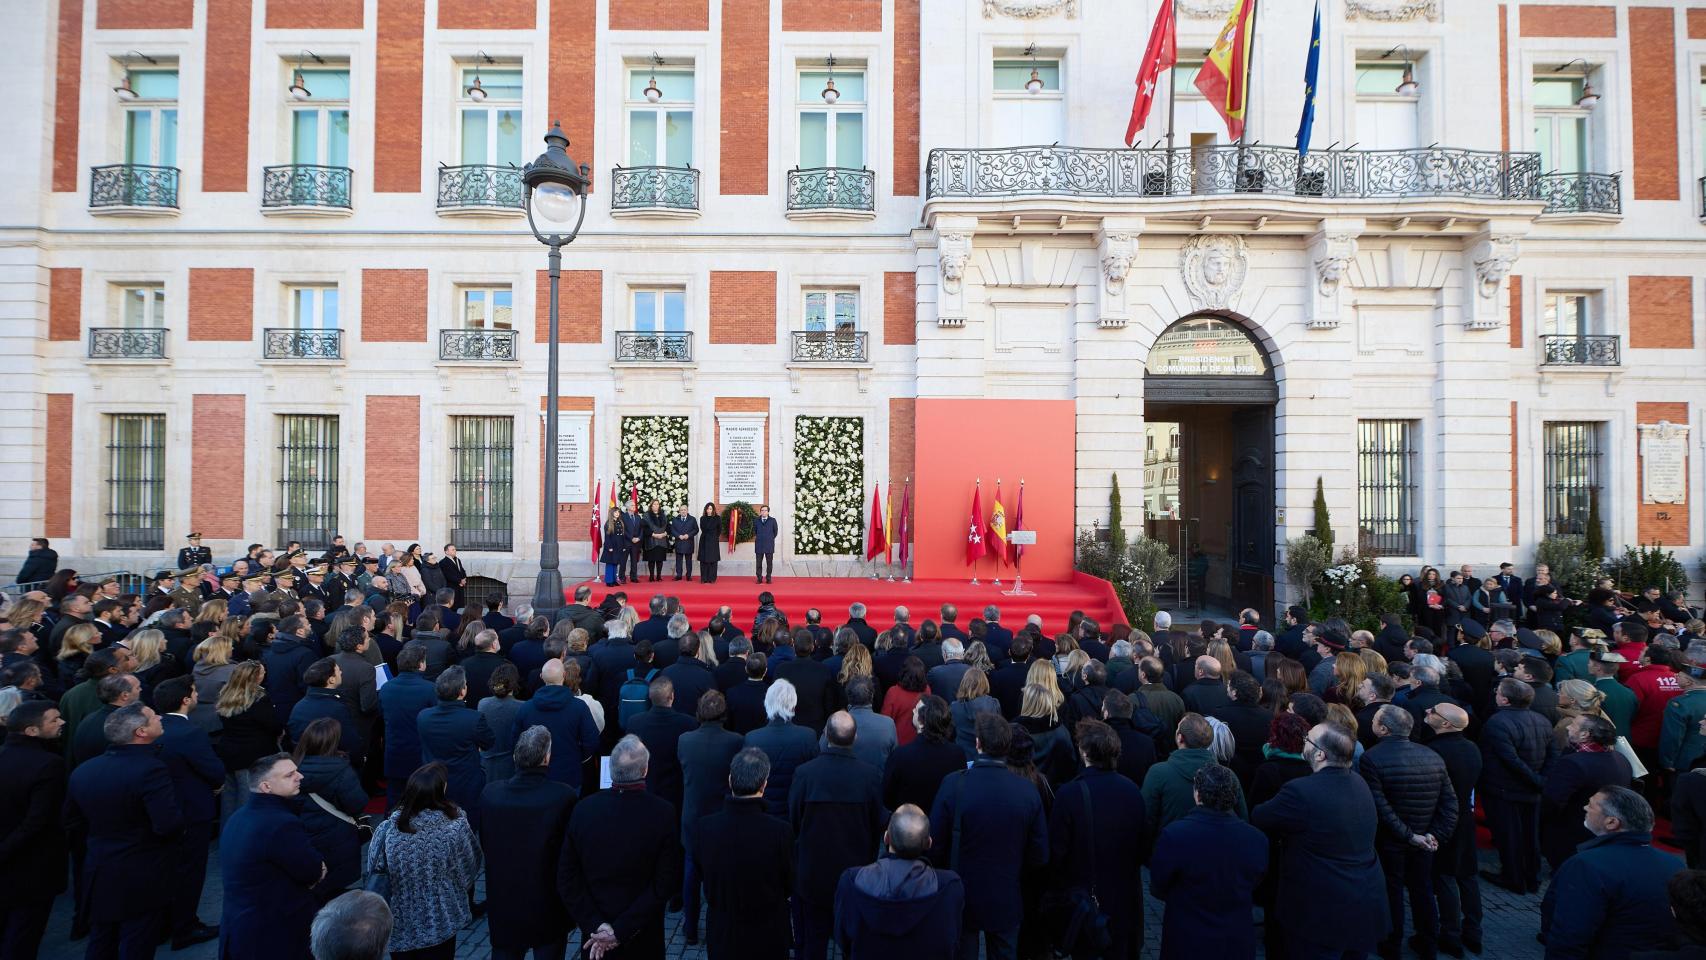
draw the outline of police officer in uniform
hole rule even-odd
[[[270,575],[263,573],[257,573],[243,579],[241,589],[228,601],[228,615],[232,617],[247,616],[252,612],[254,600],[266,591]]]
[[[339,558],[335,569],[328,576],[323,586],[326,597],[326,611],[328,616],[344,605],[348,591],[360,589],[356,580],[356,572],[359,565],[358,559],[351,553]]]
[[[675,556],[675,580],[692,580],[692,575],[695,541],[700,531],[698,523],[689,513],[687,504],[681,504],[677,515],[669,521],[668,532]]]
[[[177,556],[177,565],[180,570],[194,567],[198,568],[205,564],[212,564],[213,560],[211,549],[201,545],[201,533],[192,531],[186,538],[188,545],[179,550]]]
[[[223,574],[218,577],[216,584],[206,599],[216,599],[223,600],[227,603],[229,612],[231,602],[239,591],[242,578],[235,570]]]
[[[324,603],[326,596],[324,584],[327,573],[326,567],[317,565],[306,568],[303,572],[304,578],[297,586],[297,595],[301,600],[316,599]]]

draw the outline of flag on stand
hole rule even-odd
[[[981,489],[980,484],[974,492],[974,498],[971,507],[969,530],[966,545],[966,561],[968,565],[974,564],[986,554],[986,547],[983,540],[983,517],[981,503]]]
[[[909,526],[910,490],[910,484],[908,480],[903,487],[903,497],[901,506],[897,538],[900,564],[904,570],[908,560],[910,532]]]
[[[892,482],[890,490],[884,497],[883,508],[885,555],[885,564],[892,565],[893,561],[892,553],[894,544],[894,533],[892,509]]]
[[[613,481],[608,504],[608,513],[613,516],[617,515],[620,511],[618,495],[618,483]]]
[[[1006,528],[1005,510],[1001,501],[1001,491],[999,483],[991,509],[986,536],[988,542],[987,551],[996,558],[999,564],[1007,559]]]
[[[866,560],[873,560],[887,548],[885,523],[879,484],[874,487],[869,526],[867,534]]]
[[[1225,120],[1231,140],[1242,140],[1248,103],[1249,68],[1256,0],[1238,0],[1198,73],[1195,84]]]
[[[1306,63],[1304,104],[1299,129],[1297,135],[1297,148],[1300,158],[1307,155],[1311,140],[1317,94],[1321,39],[1320,5],[1318,0],[1315,5],[1312,35]]]
[[[631,501],[633,513],[639,513],[639,495],[636,483],[631,489]]]
[[[1137,90],[1125,139],[1128,147],[1134,145],[1139,131],[1145,126],[1163,71],[1170,71],[1177,61],[1175,34],[1176,24],[1172,0],[1162,0],[1136,80]]]
[[[737,544],[738,531],[742,517],[741,511],[737,510],[731,510],[727,533],[728,540],[727,547],[731,553]]]
[[[602,545],[601,503],[602,489],[602,481],[600,480],[595,488],[595,495],[592,502],[593,507],[590,522],[592,553],[592,560],[596,565],[600,556]]]
[[[1023,504],[1024,484],[1022,482],[1012,527],[1014,531],[1023,530]],[[1020,544],[1008,543],[1009,562],[1016,566],[1024,548]]]

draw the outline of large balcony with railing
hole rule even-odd
[[[112,327],[94,327],[89,330],[88,358],[94,360],[160,360],[166,357],[167,330],[162,328]]]
[[[265,328],[263,332],[263,359],[272,360],[334,361],[342,360],[342,330],[331,329]]]
[[[123,163],[91,167],[89,211],[99,215],[136,215],[169,216],[178,214],[179,169],[175,167]]]
[[[790,361],[797,363],[855,363],[860,364],[868,362],[868,332],[851,330],[834,331],[816,330],[791,331],[790,352]]]
[[[700,209],[700,170],[688,167],[650,166],[616,167],[612,175],[612,189],[611,208],[613,216],[641,216],[687,218],[698,217]]]
[[[438,171],[437,211],[442,215],[472,214],[480,215],[520,213],[523,208],[523,189],[520,169],[513,166],[483,165],[441,166]]]
[[[350,212],[352,170],[346,167],[303,164],[288,164],[263,167],[262,212],[271,214],[343,215]]]
[[[438,360],[449,362],[509,362],[517,359],[517,342],[516,331],[512,329],[446,329],[440,331]]]
[[[875,213],[875,173],[867,169],[820,167],[787,171],[787,209],[789,218],[834,217],[849,217],[868,218]]]
[[[693,344],[691,332],[681,331],[653,332],[641,331],[616,331],[615,360],[619,363],[690,363],[693,359]]]
[[[1544,213],[1548,215],[1567,215],[1616,217],[1621,215],[1620,174],[1580,173],[1545,173],[1538,178],[1539,197],[1545,201]]]
[[[1543,335],[1539,338],[1542,352],[1541,365],[1551,367],[1615,367],[1620,365],[1620,337],[1616,335],[1569,335]]]

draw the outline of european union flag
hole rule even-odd
[[[1319,0],[1315,4],[1312,35],[1306,68],[1304,101],[1301,120],[1296,140],[1300,157],[1307,155],[1311,137],[1314,117],[1320,56],[1321,36],[1321,24]]]

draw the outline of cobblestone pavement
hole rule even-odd
[[[1537,941],[1540,895],[1516,896],[1483,881],[1481,885],[1484,908],[1484,956],[1501,960],[1539,960],[1544,950]],[[68,942],[71,913],[69,896],[61,896],[57,902],[40,955],[43,960],[73,960],[83,957],[86,941]],[[458,939],[458,960],[485,960],[490,957],[486,922],[482,918],[463,930]],[[706,956],[703,945],[688,947],[682,934],[680,913],[672,913],[665,919],[669,935],[667,953],[668,960],[698,960]],[[220,875],[216,850],[209,868],[200,916],[207,922],[217,923],[220,910]],[[1163,904],[1146,896],[1145,905],[1146,938],[1142,956],[1148,960],[1158,956]],[[217,942],[175,952],[163,947],[157,957],[173,960],[217,960]],[[577,956],[578,938],[571,940],[570,958]],[[483,879],[477,891],[479,899],[484,899]],[[1406,950],[1405,957],[1415,956]]]

